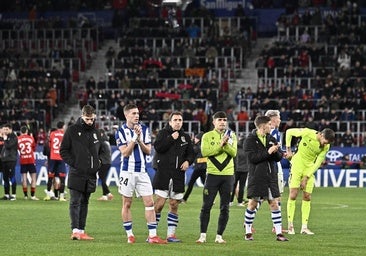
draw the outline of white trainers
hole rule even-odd
[[[52,198],[50,197],[55,197],[55,195],[53,191],[49,191],[46,189],[43,191],[45,192],[47,196],[45,197],[49,196],[48,197]]]
[[[288,232],[286,232],[290,235],[294,235],[295,233],[294,226],[292,225],[291,224],[288,228]]]
[[[197,241],[196,239],[196,243],[202,244],[200,243],[206,243],[206,234],[202,233],[200,236],[200,237]]]
[[[108,194],[107,195],[108,200],[113,200],[114,197],[113,194],[110,193]]]
[[[197,240],[196,239],[196,243],[206,243],[206,239],[201,237]]]
[[[227,243],[226,242],[222,237],[221,235],[216,235],[215,242],[216,243],[223,244]]]
[[[309,235],[314,235],[314,233],[310,230],[307,228],[302,228],[300,233],[302,234]]]
[[[38,201],[40,199],[35,196],[33,196],[32,195],[31,200],[36,201]]]
[[[105,195],[104,195],[100,197],[96,200],[101,201],[108,201],[108,197]]]

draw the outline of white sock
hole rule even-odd
[[[128,237],[130,236],[134,236],[132,230],[131,228],[131,230],[127,230],[126,233]]]

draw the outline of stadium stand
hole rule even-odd
[[[156,18],[134,18],[132,23],[136,25],[123,32],[124,36],[118,39],[117,51],[113,47],[109,47],[105,55],[106,68],[108,69],[108,76],[98,78],[90,77],[86,84],[86,90],[81,93],[80,104],[90,103],[98,107],[103,120],[100,125],[110,130],[124,118],[117,107],[133,100],[141,108],[142,116],[155,128],[160,128],[165,124],[164,115],[174,110],[184,110],[187,130],[193,134],[209,128],[208,120],[212,112],[223,108],[224,99],[228,94],[228,84],[235,80],[240,74],[240,70],[245,64],[245,59],[249,55],[252,41],[240,35],[242,18],[218,18],[211,21],[201,17],[195,18],[186,18],[182,17],[182,30],[178,33],[167,28],[163,20]],[[219,34],[208,37],[209,24],[216,23]],[[192,38],[187,31],[194,25],[199,28],[200,33],[198,37]],[[154,118],[163,121],[153,122],[149,118],[149,111],[154,108]],[[232,31],[228,31],[228,26],[232,27]],[[189,24],[188,28],[183,26]]]
[[[9,121],[22,122],[28,119],[32,120],[42,127],[49,128],[57,117],[64,112],[69,98],[76,97],[79,105],[92,104],[98,109],[98,125],[110,131],[124,119],[120,108],[131,100],[140,106],[143,119],[154,129],[160,129],[164,124],[166,115],[172,110],[184,110],[187,130],[192,133],[208,129],[210,115],[213,111],[225,109],[233,115],[231,126],[237,133],[244,134],[251,130],[250,122],[256,115],[270,108],[281,109],[284,125],[280,128],[283,133],[288,126],[310,126],[316,128],[333,127],[337,132],[339,146],[343,134],[350,129],[356,146],[362,143],[366,129],[365,117],[366,109],[364,42],[366,36],[364,19],[356,5],[334,4],[328,13],[320,14],[319,7],[327,4],[311,3],[314,7],[308,8],[299,8],[291,3],[277,19],[277,40],[263,48],[258,56],[253,56],[257,38],[257,20],[237,11],[235,17],[216,17],[203,8],[192,11],[186,16],[178,15],[181,26],[180,30],[167,29],[164,16],[144,6],[129,6],[130,17],[126,16],[126,6],[116,7],[108,1],[97,1],[93,4],[86,1],[85,9],[97,10],[112,6],[116,9],[111,26],[112,36],[116,42],[102,54],[105,72],[97,73],[83,77],[92,66],[93,56],[102,49],[106,28],[100,28],[96,20],[81,16],[65,19],[53,18],[29,20],[4,20],[0,21],[1,72],[2,80],[0,97],[2,101],[1,122]],[[257,84],[252,87],[244,87],[234,92],[235,84],[240,78],[248,60],[256,57]],[[254,8],[265,8],[269,2],[273,8],[277,1],[251,1]],[[56,10],[77,10],[80,6],[66,7],[65,2],[49,8]],[[15,3],[6,8],[14,9],[18,8]]]
[[[290,113],[283,120],[294,119],[294,126],[318,128],[330,127],[337,131],[337,140],[336,145],[342,145],[341,137],[349,129],[354,139],[353,145],[360,145],[366,126],[365,118],[366,108],[366,94],[364,84],[366,76],[365,70],[364,45],[364,16],[360,15],[358,8],[344,6],[338,10],[322,18],[318,9],[306,9],[302,14],[296,11],[292,14],[280,16],[278,20],[278,32],[277,41],[263,50],[257,61],[258,83],[258,90],[255,96],[261,104],[252,105],[252,95],[248,98],[243,91],[240,96],[240,104],[256,112],[261,112],[273,107],[287,109]]]
[[[92,24],[85,24],[80,28],[74,19],[63,20],[55,18],[28,20],[0,20],[0,53],[1,83],[0,89],[1,111],[0,123],[12,122],[16,132],[21,125],[30,122],[33,127],[33,133],[37,138],[37,133],[40,128],[49,129],[72,95],[73,85],[79,82],[79,73],[87,69],[88,55],[98,47],[98,28]]]

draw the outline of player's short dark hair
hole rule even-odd
[[[66,124],[62,121],[58,121],[56,127],[59,129],[64,128],[62,127]]]
[[[28,129],[26,126],[21,126],[20,129],[20,131],[22,134],[27,133]]]
[[[183,113],[179,111],[173,111],[169,116],[169,121],[171,121],[173,116],[175,115],[179,115],[179,116],[183,117]]]
[[[11,123],[5,123],[2,127],[6,128],[13,129],[13,127]]]
[[[328,128],[326,128],[322,130],[321,132],[323,135],[325,140],[326,139],[329,143],[333,143],[335,139],[335,133],[332,129]]]
[[[96,110],[90,105],[85,105],[84,107],[83,105],[82,111],[82,115],[87,116],[93,116],[91,115],[96,114]]]
[[[125,105],[123,109],[124,112],[126,112],[132,109],[138,108],[136,104],[130,103],[126,105]]]
[[[223,111],[219,111],[217,112],[213,115],[213,119],[223,118],[227,118],[227,116],[225,112]]]
[[[263,124],[265,124],[271,121],[271,118],[267,116],[264,116],[260,115],[262,116],[257,116],[254,121],[254,123],[256,127],[257,128],[258,128]]]

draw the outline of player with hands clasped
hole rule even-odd
[[[208,158],[207,163],[207,176],[203,191],[203,202],[200,214],[200,236],[196,243],[205,243],[206,239],[207,231],[210,219],[210,213],[217,193],[219,193],[220,199],[220,212],[218,220],[218,225],[215,239],[215,243],[223,244],[226,243],[222,236],[226,228],[229,217],[229,206],[231,193],[234,181],[234,162],[233,158],[237,155],[237,138],[234,132],[228,129],[227,115],[222,110],[213,114],[213,121],[214,129],[204,134],[202,138],[202,142],[201,146],[202,156]]]
[[[301,211],[302,213],[302,225],[300,234],[313,235],[314,233],[308,229],[308,220],[310,215],[311,205],[311,196],[314,186],[315,179],[314,174],[325,160],[326,154],[330,148],[330,144],[335,140],[335,134],[333,130],[326,128],[319,132],[315,130],[307,128],[291,128],[286,131],[286,148],[287,158],[291,159],[291,166],[289,182],[289,188],[290,190],[287,204],[288,234],[295,234],[293,222],[294,218],[296,203],[296,199],[300,189],[303,191]],[[298,144],[297,152],[294,155],[291,149],[291,143],[292,137],[300,137],[301,139]]]
[[[276,199],[280,196],[277,171],[276,162],[280,161],[283,155],[280,150],[280,146],[274,137],[270,135],[271,127],[271,119],[267,116],[257,116],[254,122],[256,129],[249,134],[244,143],[244,150],[248,160],[249,173],[248,177],[247,196],[249,200],[245,215],[244,225],[245,229],[245,240],[249,241],[253,240],[252,227],[257,211],[256,208],[258,203],[262,200],[267,200],[269,204],[271,213],[271,217],[275,231],[277,241],[288,241],[288,239],[282,235],[282,216]]]
[[[167,222],[168,226],[167,231],[167,242],[181,242],[181,240],[176,237],[176,230],[179,221],[178,208],[179,204],[183,198],[185,186],[185,173],[188,168],[193,162],[195,157],[192,140],[188,134],[183,131],[183,114],[180,112],[172,112],[169,117],[169,121],[168,125],[158,132],[154,145],[155,151],[155,157],[154,162],[156,170],[156,173],[153,180],[153,186],[155,190],[156,199],[155,208],[157,223],[160,219],[162,210],[167,200],[169,199],[169,211],[167,215]]]
[[[124,114],[126,118],[126,122],[118,129],[115,136],[117,146],[121,153],[121,158],[120,177],[118,191],[122,196],[122,208],[121,213],[123,225],[127,235],[127,243],[135,243],[135,237],[133,231],[131,206],[133,197],[135,190],[142,199],[145,209],[145,216],[149,233],[148,237],[146,241],[150,243],[164,244],[166,241],[157,236],[157,223],[154,209],[153,190],[150,178],[147,172],[146,165],[146,157],[151,154],[151,136],[148,127],[139,123],[139,110],[135,104],[127,104],[124,108]]]

